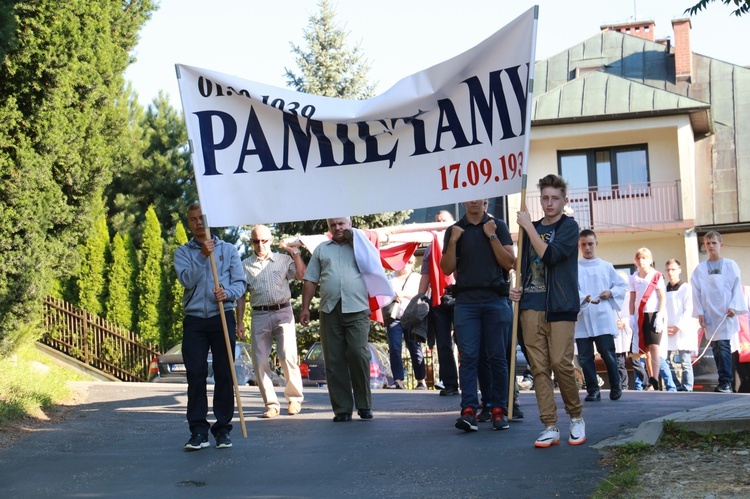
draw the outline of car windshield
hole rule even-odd
[[[315,343],[310,349],[307,355],[308,360],[316,361],[323,360],[323,356],[322,347],[320,343]]]

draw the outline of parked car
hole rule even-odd
[[[151,361],[149,369],[149,382],[164,382],[187,383],[186,372],[180,343]],[[243,342],[236,342],[234,364],[238,385],[255,384],[255,377],[252,363],[250,345]],[[212,354],[209,350],[208,359],[208,373],[207,382],[213,384]]]
[[[323,356],[322,344],[316,341],[310,348],[300,364],[300,369],[304,386],[326,386],[325,362]],[[370,384],[371,388],[382,388],[393,383],[393,378],[388,355],[386,351],[381,347],[370,342],[369,344],[371,354],[370,367]]]

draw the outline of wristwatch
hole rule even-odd
[[[291,252],[292,257],[293,256],[295,256],[300,254],[300,251],[298,250]]]
[[[497,235],[494,233],[490,235],[489,238],[490,241],[497,239]]]

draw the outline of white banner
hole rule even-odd
[[[218,227],[309,220],[411,209],[519,193],[529,146],[531,98],[537,22],[536,6],[475,47],[454,58],[399,81],[383,95],[360,101],[326,98],[270,86],[211,71],[178,64],[176,68],[200,200],[210,225]]]

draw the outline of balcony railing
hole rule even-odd
[[[581,229],[608,230],[639,228],[656,225],[671,224],[682,221],[682,211],[680,189],[680,181],[671,181],[593,186],[568,190],[569,208],[573,210],[573,215]],[[539,194],[536,192],[531,195],[527,194],[527,206],[533,221],[543,217]]]

